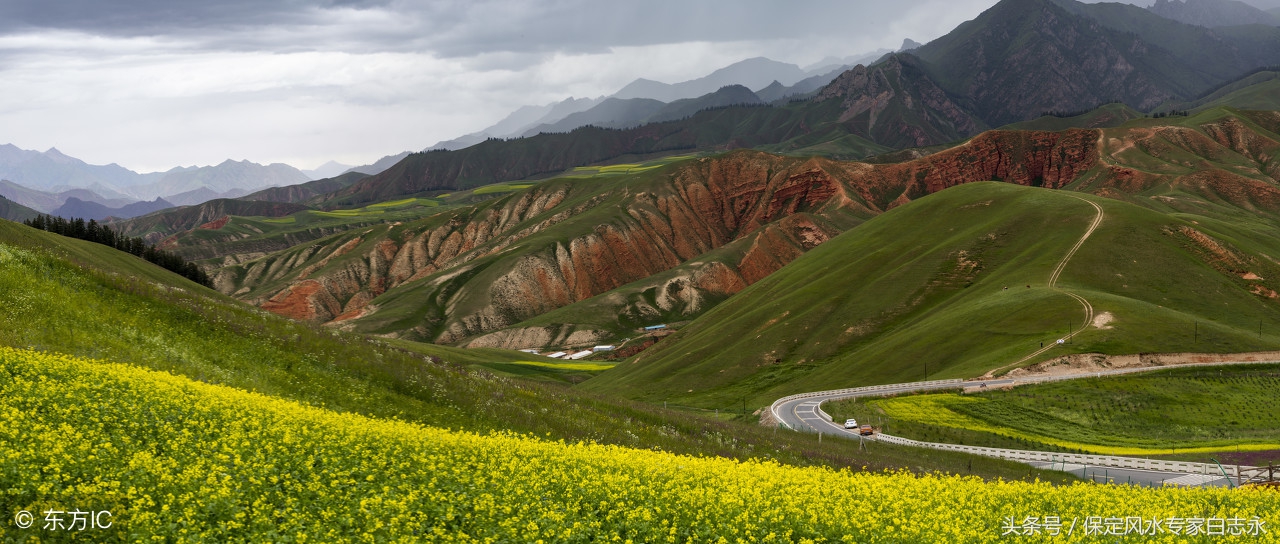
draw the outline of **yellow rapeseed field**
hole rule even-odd
[[[85,541],[166,537],[177,541],[724,542],[855,541],[859,542],[1116,541],[1116,534],[1156,533],[1141,539],[1167,542],[1244,540],[1276,542],[1271,524],[1280,520],[1280,495],[1253,490],[1158,489],[1082,484],[1064,487],[953,476],[871,473],[684,456],[595,444],[569,444],[529,436],[472,434],[346,414],[128,366],[0,347],[0,540],[59,539],[73,534]],[[66,527],[73,511],[111,513],[83,525]]]

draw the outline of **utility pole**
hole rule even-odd
[[[1194,321],[1193,338],[1193,344],[1199,343],[1198,342],[1198,321],[1196,321],[1195,323]]]

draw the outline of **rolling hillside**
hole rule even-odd
[[[1051,270],[1083,233],[1095,211],[1082,198],[1101,205],[1106,218],[1066,267],[1058,286],[1088,299],[1098,317],[1058,353],[1219,352],[1248,351],[1280,348],[1280,307],[1274,299],[1280,265],[1267,256],[1280,254],[1280,243],[1249,221],[1228,222],[1190,214],[1164,213],[1109,199],[993,183],[957,186],[895,209],[829,241],[717,307],[639,356],[583,384],[584,389],[655,401],[713,404],[740,397],[756,402],[802,391],[974,375],[1011,362],[1083,326],[1080,303],[1046,284]]]
[[[390,343],[309,326],[274,316],[204,288],[132,256],[95,244],[58,236],[6,221],[0,221],[0,334],[0,366],[11,368],[14,353],[33,361],[66,360],[64,356],[95,359],[75,362],[88,372],[110,366],[122,373],[216,387],[234,394],[325,409],[330,415],[345,414],[481,433],[512,432],[571,442],[584,441],[744,459],[765,456],[788,464],[883,468],[929,467],[955,473],[966,472],[1012,479],[1028,476],[1027,468],[1011,463],[953,455],[894,448],[860,453],[854,443],[817,449],[815,438],[763,429],[749,417],[738,424],[621,400],[609,400],[566,388],[494,376],[484,365],[556,366],[559,362],[514,351],[454,348],[405,342]],[[154,437],[163,424],[153,419],[129,427]],[[49,400],[52,411],[74,408],[65,395]],[[26,371],[49,378],[53,367],[38,365]],[[4,387],[22,387],[26,380],[5,378]],[[108,394],[93,406],[122,401]],[[11,456],[0,464],[28,467]],[[131,400],[128,410],[147,408]],[[103,394],[101,382],[88,389]]]
[[[585,344],[617,336],[638,323],[678,315],[689,318],[770,273],[808,249],[878,213],[956,183],[997,177],[1026,185],[1062,186],[1096,163],[1091,151],[1098,135],[1090,131],[1055,133],[996,131],[982,135],[966,145],[905,164],[877,165],[794,158],[744,151],[652,168],[637,166],[632,174],[568,176],[535,184],[506,197],[401,225],[387,224],[340,235],[219,270],[213,275],[220,290],[284,315],[316,322],[330,322],[362,331],[447,343],[463,342],[499,329],[511,329],[479,343],[521,348]],[[587,311],[573,310],[573,322],[551,324],[543,320],[517,325],[546,312],[608,293]]]
[[[1074,183],[1092,192],[1170,213],[1179,193],[1193,194],[1197,202],[1227,202],[1217,213],[1225,218],[1276,213],[1275,163],[1269,159],[1280,144],[1274,114],[1215,108],[1193,116],[1130,120],[1120,127],[1059,131],[991,130],[953,148],[902,163],[868,164],[793,158],[743,151],[712,157],[590,169],[549,181],[500,185],[428,199],[404,199],[352,210],[302,211],[278,218],[231,215],[166,239],[166,248],[203,260],[222,291],[286,316],[368,332],[428,341],[514,348],[559,348],[620,340],[642,325],[691,319],[824,241],[884,211],[960,183],[994,179],[1021,185],[1060,188]],[[1079,120],[1124,117],[1129,110],[1114,104]]]

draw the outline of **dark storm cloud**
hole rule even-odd
[[[48,29],[78,31],[93,34],[127,37],[164,35],[195,30],[260,27],[283,24],[304,24],[313,19],[317,11],[339,7],[370,8],[387,2],[360,0],[329,0],[325,2],[232,0],[201,1],[197,0],[132,0],[117,2],[94,0],[17,0],[0,3],[0,29],[7,32]]]
[[[866,32],[875,21],[884,21],[924,1],[822,0],[787,2],[772,0],[657,0],[646,2],[608,2],[585,0],[565,0],[538,2],[505,0],[455,1],[358,0],[295,1],[213,0],[133,0],[119,3],[96,0],[19,0],[0,3],[0,33],[7,34],[60,30],[110,37],[161,37],[186,42],[202,49],[284,51],[307,49],[355,51],[421,51],[445,57],[467,57],[487,53],[592,53],[618,46],[639,46],[668,43],[779,40]]]

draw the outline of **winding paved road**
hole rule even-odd
[[[975,380],[944,380],[873,386],[799,394],[779,399],[770,407],[774,420],[793,430],[861,439],[856,429],[847,430],[833,420],[820,408],[823,403],[834,400],[891,395],[901,393],[979,387],[1000,387],[1090,377],[1110,376],[1155,370],[1192,366],[1217,366],[1241,364],[1264,363],[1259,361],[1245,361],[1175,365],[1118,369],[1069,375],[1010,378],[994,378],[997,372],[1014,367],[1055,348],[1058,344],[1052,343],[1014,362],[992,370]],[[1103,479],[1118,483],[1135,480],[1147,485],[1155,485],[1171,479],[1202,480],[1191,485],[1225,485],[1226,479],[1208,477],[1200,473],[1153,470],[1123,469],[1063,464],[1063,469],[1085,478]],[[1066,340],[1087,329],[1093,321],[1094,309],[1091,303],[1082,296],[1057,287],[1057,282],[1069,261],[1101,223],[1106,214],[1098,204],[1076,195],[1067,195],[1090,204],[1097,213],[1081,237],[1052,270],[1048,282],[1049,287],[1073,298],[1081,304],[1085,318],[1080,328],[1069,332],[1063,339]],[[881,435],[887,440],[903,441],[896,437]],[[935,444],[931,446],[952,448],[956,445]],[[1111,459],[1140,461],[1132,458],[1111,457]],[[1034,465],[1048,465],[1052,463],[1030,462]],[[1003,452],[1015,452],[1019,450],[1003,450]],[[1125,481],[1119,481],[1116,476],[1123,477]],[[1023,452],[1029,454],[1042,452]]]

